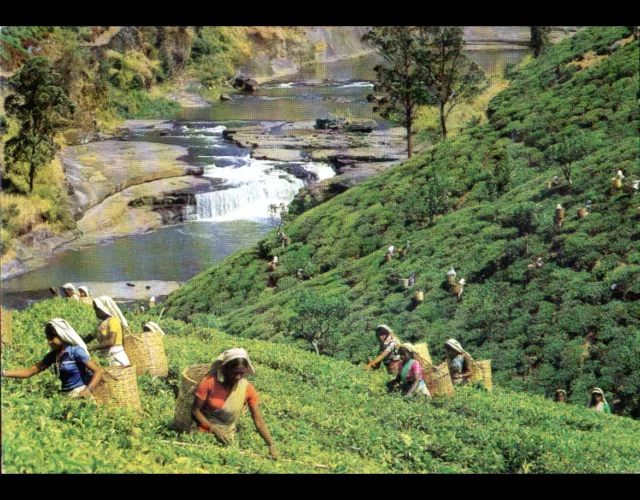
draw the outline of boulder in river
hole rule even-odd
[[[243,90],[246,92],[254,92],[257,90],[258,86],[258,82],[254,79],[249,79],[244,82]]]
[[[227,94],[221,94],[219,99],[221,100],[219,101],[227,101],[231,100],[230,96]]]
[[[349,122],[345,128],[349,132],[370,133],[377,128],[377,124],[375,120],[370,119],[368,120],[361,120],[353,121]]]

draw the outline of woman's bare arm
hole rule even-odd
[[[3,377],[24,379],[29,378],[47,369],[49,365],[43,362],[44,361],[40,361],[31,367],[12,370],[5,370],[3,373]]]

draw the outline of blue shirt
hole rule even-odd
[[[62,391],[67,392],[83,385],[87,385],[93,377],[93,373],[85,364],[91,359],[87,352],[79,346],[67,346],[59,358],[55,351],[48,353],[43,360],[43,363],[49,366],[53,364],[57,364],[60,379],[62,384]]]

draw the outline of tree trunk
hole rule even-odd
[[[320,355],[319,352],[317,341],[313,340],[311,343],[315,351],[318,356]]]
[[[446,140],[447,136],[446,121],[445,112],[444,114],[445,103],[440,104],[440,115],[441,127],[443,136],[443,140]]]
[[[406,129],[407,131],[407,148],[408,158],[412,158],[412,144],[411,129],[411,125],[407,125]]]

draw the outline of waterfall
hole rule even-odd
[[[226,180],[229,187],[225,189],[196,195],[197,215],[197,220],[217,220],[259,219],[268,217],[268,208],[270,204],[289,203],[304,184],[303,181],[285,172],[273,168],[274,162],[255,160],[248,160],[247,165],[240,167],[228,167],[222,168],[213,166],[205,169],[205,176]]]

